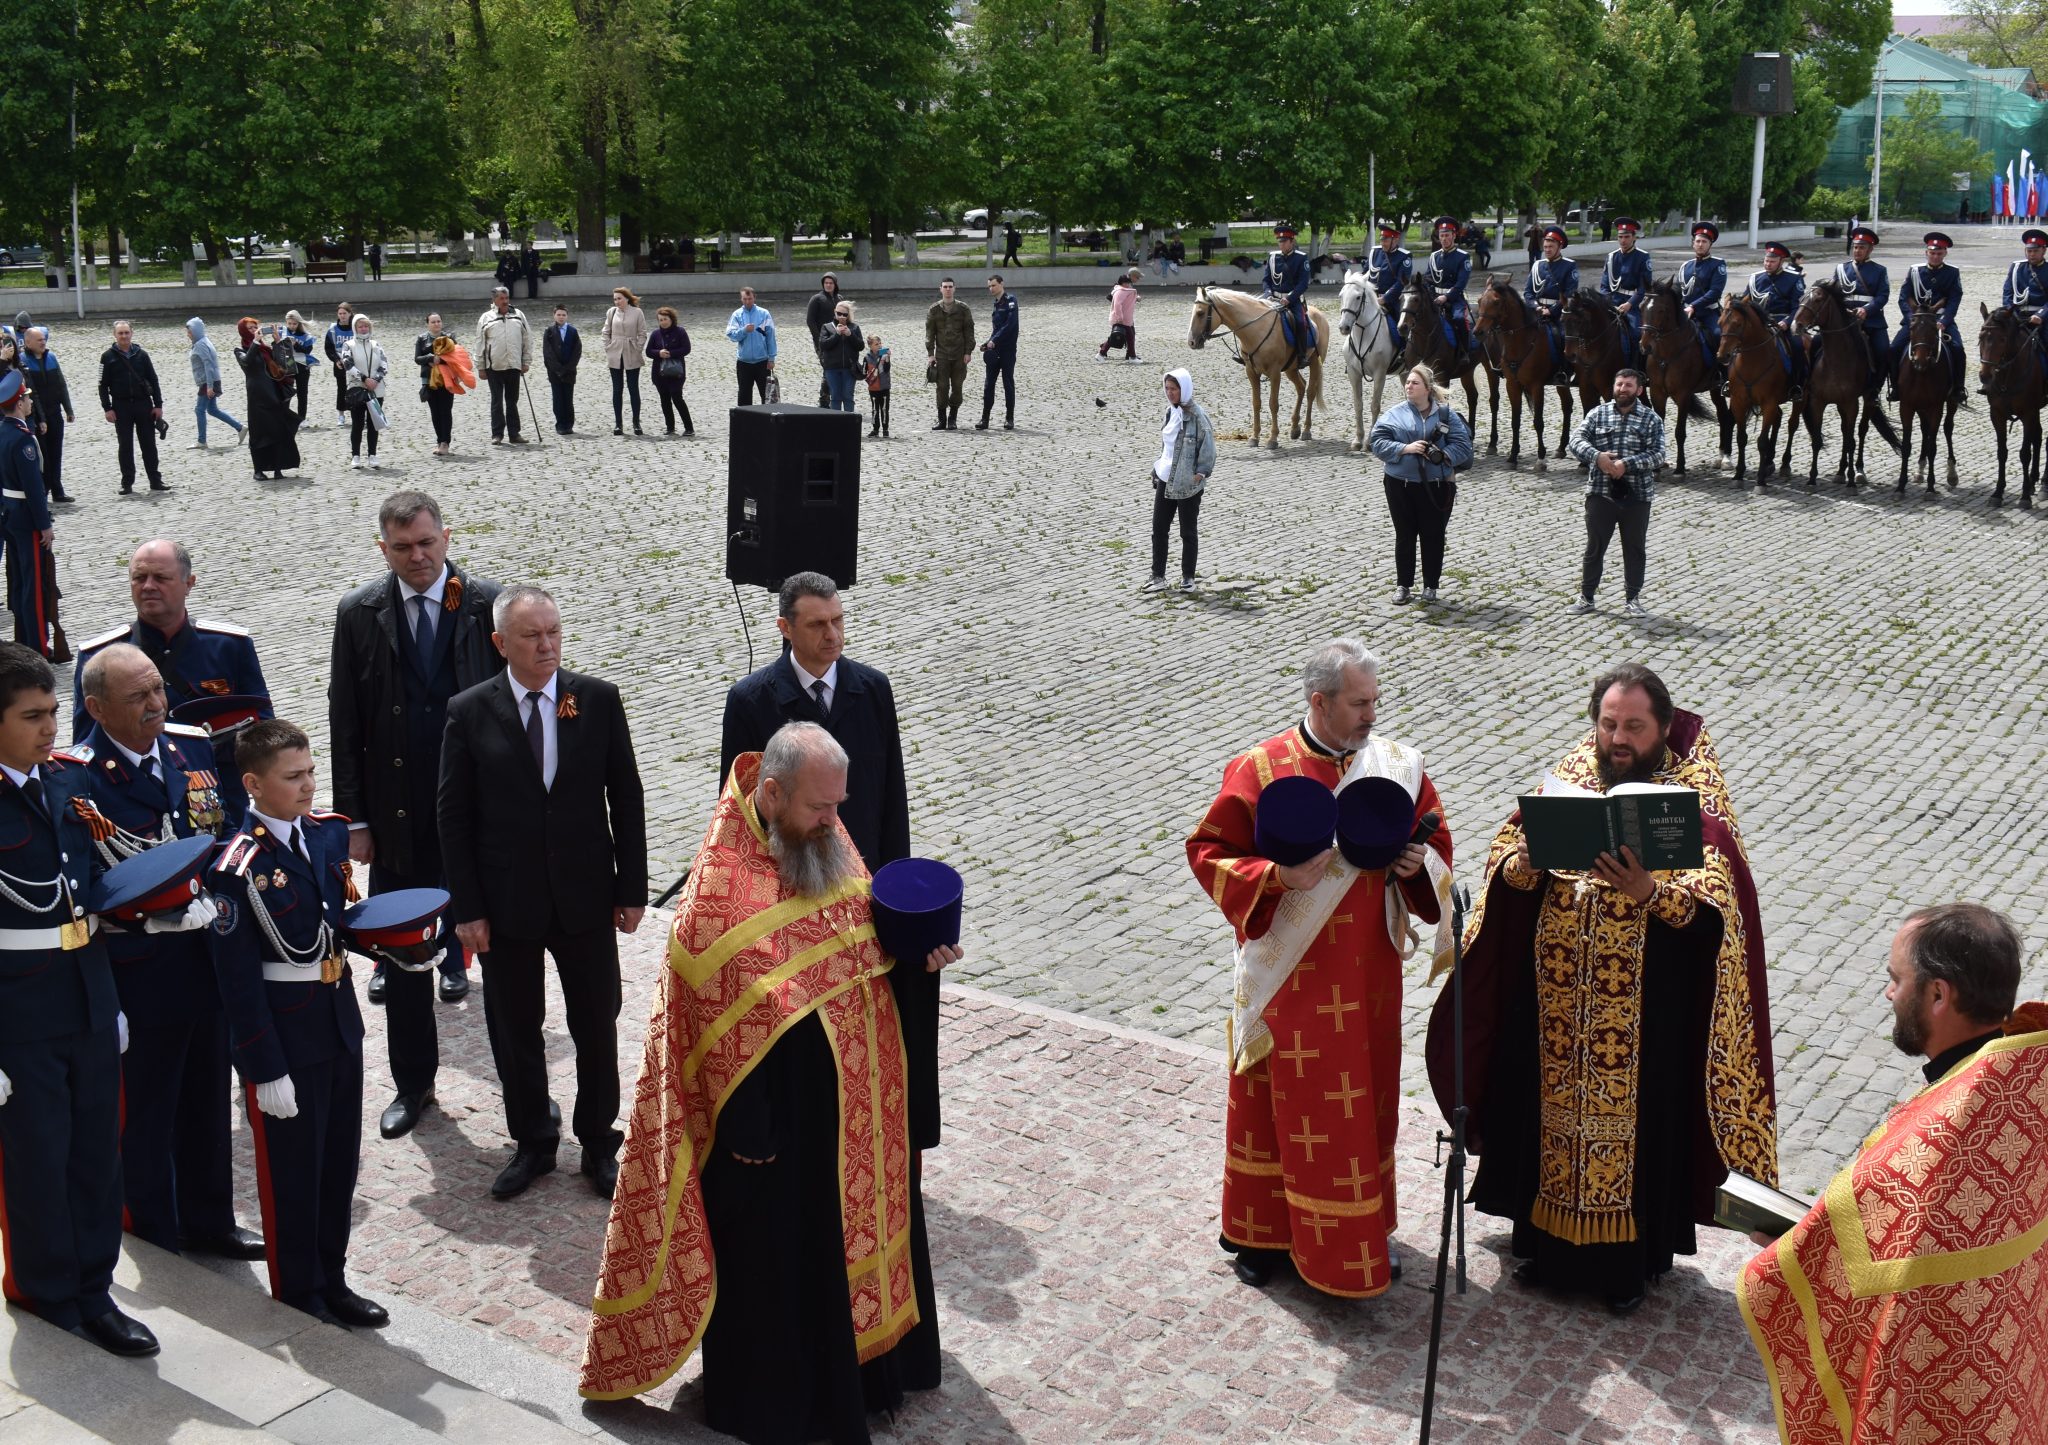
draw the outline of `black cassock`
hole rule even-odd
[[[281,383],[270,376],[262,347],[236,348],[234,355],[246,378],[248,395],[247,410],[248,443],[253,471],[266,473],[298,468],[302,464],[295,437],[300,423],[292,404],[296,389],[291,379]]]
[[[820,1440],[856,1445],[869,1441],[867,1414],[897,1408],[907,1391],[936,1388],[941,1377],[937,1314],[921,1190],[917,1102],[911,1103],[910,1246],[920,1321],[889,1353],[859,1364],[848,1297],[838,1171],[839,1128],[837,1067],[822,1024],[814,1012],[787,1030],[732,1093],[719,1118],[712,1156],[701,1175],[717,1273],[717,1298],[703,1338],[705,1417],[712,1428],[756,1445],[789,1445]],[[897,995],[922,990],[922,964],[899,963],[888,978],[915,969]],[[911,1069],[913,1095],[932,1084],[933,1070]],[[733,1153],[775,1162],[749,1165],[734,1160]]]

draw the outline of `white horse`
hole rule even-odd
[[[1340,297],[1338,330],[1345,339],[1343,362],[1350,383],[1354,406],[1354,436],[1350,450],[1362,452],[1369,427],[1381,413],[1384,384],[1401,349],[1396,334],[1364,270],[1350,269],[1346,272]],[[1373,401],[1370,419],[1364,409],[1363,390],[1368,377],[1372,386]]]

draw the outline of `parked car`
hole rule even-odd
[[[17,264],[29,264],[42,262],[43,250],[40,245],[29,244],[15,247],[0,247],[0,266],[11,266]]]
[[[1022,228],[1027,229],[1044,225],[1044,218],[1034,211],[1022,209],[997,212],[999,219],[1017,224]],[[989,212],[984,206],[967,210],[962,217],[962,224],[965,229],[978,231],[987,229]]]

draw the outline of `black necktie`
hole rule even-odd
[[[829,717],[829,708],[826,683],[822,679],[814,681],[811,690],[821,716]]]
[[[292,841],[293,851],[311,868],[311,861],[303,826],[296,826],[293,831]]]
[[[23,784],[21,790],[38,811],[47,818],[49,814],[44,795],[44,785],[39,776],[31,775]]]
[[[530,707],[525,729],[535,765],[545,784],[545,738],[541,710],[545,699],[543,693],[530,691],[527,696]]]
[[[430,600],[424,594],[414,596],[417,612],[415,627],[415,641],[423,659],[431,658],[434,638],[434,624]]]

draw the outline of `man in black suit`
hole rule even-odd
[[[440,771],[438,817],[453,915],[462,944],[478,953],[484,976],[486,1020],[516,1155],[491,1186],[493,1198],[509,1199],[555,1168],[560,1125],[550,1112],[544,1038],[544,952],[555,959],[576,1056],[577,1090],[571,1125],[583,1149],[582,1171],[601,1198],[612,1196],[622,1135],[615,1125],[620,1103],[616,1024],[622,993],[616,935],[638,929],[648,895],[644,800],[622,701],[614,684],[559,668],[561,624],[553,596],[534,586],[504,588],[493,605],[494,639],[508,670],[460,694],[450,703]]]
[[[500,673],[504,662],[489,641],[496,584],[465,573],[446,559],[450,532],[433,497],[408,489],[386,498],[378,514],[378,543],[388,574],[348,592],[338,607],[331,653],[329,705],[335,811],[350,819],[349,858],[371,868],[370,894],[446,885],[437,820],[437,783],[448,705],[455,695]],[[370,1001],[387,1006],[387,1040],[395,1098],[379,1121],[383,1138],[407,1134],[432,1098],[439,1060],[430,966],[415,972],[379,962],[368,989]],[[453,1003],[469,992],[465,960],[452,928],[443,928],[439,997]]]
[[[577,369],[581,356],[581,334],[569,323],[567,307],[557,306],[554,310],[552,323],[543,335],[543,362],[551,389],[556,431],[560,435],[572,435],[575,421],[574,396]]]

